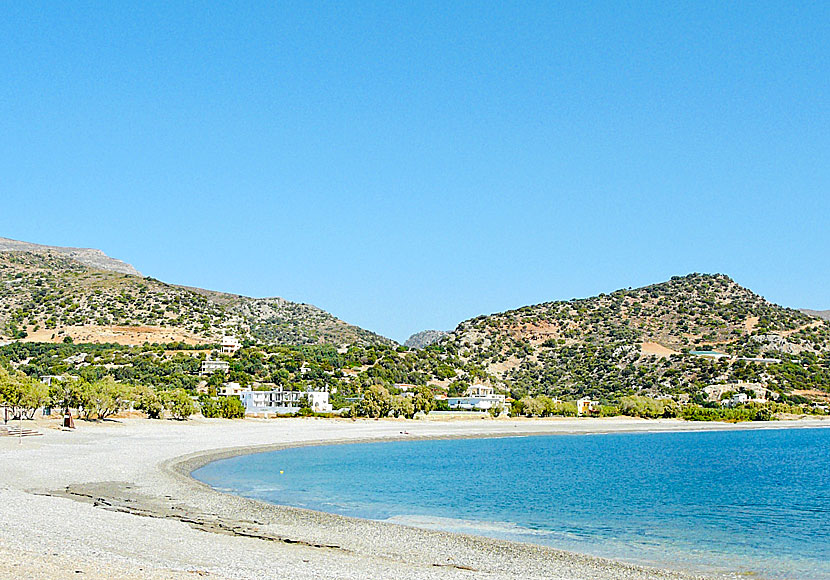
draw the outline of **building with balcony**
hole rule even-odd
[[[448,396],[447,401],[448,407],[452,410],[465,410],[486,411],[492,408],[498,408],[505,409],[505,395],[496,394],[494,388],[483,384],[476,384],[471,386],[465,391],[464,396],[458,397]]]
[[[329,393],[325,391],[292,391],[280,389],[266,391],[244,390],[237,395],[245,407],[247,413],[266,413],[289,414],[298,412],[302,405],[303,399],[307,400],[310,408],[315,412],[328,413],[332,411],[332,406],[329,401]]]

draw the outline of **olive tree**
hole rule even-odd
[[[364,415],[374,418],[384,417],[388,415],[391,408],[391,397],[388,390],[384,387],[380,385],[370,385],[365,389],[361,403],[361,410]]]
[[[390,398],[390,404],[391,410],[394,416],[399,417],[412,418],[415,413],[415,407],[412,398],[398,395],[395,395]]]
[[[81,387],[85,381],[77,377],[72,377],[65,380],[53,380],[48,388],[50,404],[55,407],[59,407],[66,413],[73,408],[78,408],[80,404]]]
[[[151,419],[159,419],[163,417],[165,403],[163,399],[154,388],[146,386],[141,386],[136,388],[134,394],[135,408],[143,412]]]
[[[416,413],[422,411],[427,414],[434,409],[435,409],[436,403],[434,395],[431,389],[427,386],[419,386],[415,389],[415,393],[413,399],[414,410]]]
[[[240,399],[234,396],[224,397],[219,404],[219,412],[221,417],[231,419],[244,418],[246,410]]]
[[[174,418],[178,420],[185,420],[197,411],[196,406],[186,390],[179,388],[165,393],[165,406]]]
[[[14,419],[32,419],[36,410],[48,402],[48,389],[46,385],[19,372],[10,373],[4,369],[0,368],[0,403],[11,408]]]
[[[79,401],[85,419],[95,418],[102,420],[124,409],[132,396],[132,390],[129,386],[116,382],[110,375],[95,381],[82,383],[79,390]]]

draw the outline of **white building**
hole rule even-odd
[[[593,411],[597,410],[599,407],[599,401],[595,401],[588,398],[582,398],[577,401],[577,416],[589,415]]]
[[[724,401],[722,401],[722,405],[728,407],[733,407],[747,403],[749,400],[748,394],[741,392],[737,393],[734,393],[731,398]]]
[[[483,384],[477,384],[469,387],[461,397],[447,397],[448,407],[454,410],[470,410],[485,411],[495,407],[500,407],[505,410],[505,395],[496,394],[494,388]]]
[[[417,385],[412,384],[400,383],[393,384],[394,388],[399,389],[403,393],[411,392],[417,390]]]
[[[689,352],[689,354],[695,356],[714,360],[718,360],[722,358],[731,358],[729,354],[723,353],[718,351],[710,350],[695,350]]]
[[[217,360],[213,360],[209,357],[203,361],[200,370],[200,375],[210,375],[217,371],[221,371],[225,373],[229,373],[229,364],[227,361]]]
[[[229,382],[223,384],[217,391],[217,396],[238,396],[245,391],[238,382]]]
[[[64,382],[66,379],[66,377],[62,375],[44,375],[40,377],[40,382],[48,386],[51,386],[53,382]]]
[[[776,358],[752,357],[741,357],[737,359],[741,361],[760,363],[763,364],[780,364],[783,360]]]
[[[302,399],[307,399],[312,410],[316,412],[327,413],[332,411],[332,406],[329,402],[329,393],[325,391],[291,391],[280,389],[266,391],[243,390],[238,395],[245,408],[247,413],[277,413],[282,414],[295,413],[300,409]]]
[[[241,344],[235,337],[229,336],[224,336],[221,343],[222,353],[231,355],[237,352],[241,348]]]

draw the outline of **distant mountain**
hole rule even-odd
[[[830,324],[796,310],[775,305],[721,274],[693,274],[643,288],[622,290],[585,299],[545,303],[464,321],[438,344],[456,354],[465,364],[474,365],[519,396],[527,392],[566,396],[617,396],[627,394],[693,394],[710,384],[750,382],[781,391],[818,388],[830,391]],[[739,360],[759,358],[780,359],[780,364]],[[711,351],[729,356],[698,356],[689,351]]]
[[[0,237],[0,252],[13,252],[54,253],[66,256],[78,262],[91,268],[122,273],[137,276],[141,276],[140,272],[130,264],[110,257],[99,249],[48,246],[19,241]]]
[[[439,330],[425,330],[412,335],[405,341],[404,346],[411,348],[418,349],[428,346],[437,342],[449,334],[448,332]]]
[[[226,334],[270,344],[340,344],[360,342],[371,344],[395,344],[391,340],[347,323],[316,307],[279,298],[253,298],[173,285],[135,275],[131,266],[111,259],[96,250],[68,250],[4,241],[5,250],[0,251],[0,336],[30,341],[57,342],[69,337],[76,342],[135,344],[183,341],[192,344],[216,343]]]
[[[819,318],[830,321],[830,310],[819,311],[807,309],[800,309],[800,311],[811,316]]]

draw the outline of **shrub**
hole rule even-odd
[[[219,404],[219,412],[221,417],[229,419],[245,418],[245,408],[239,398],[233,396],[231,397],[224,397]]]
[[[178,420],[185,420],[196,412],[196,407],[189,394],[183,389],[179,388],[172,391],[168,392],[164,398],[165,402],[165,406],[170,412],[173,417]]]
[[[162,418],[165,406],[164,401],[160,395],[151,387],[144,386],[137,390],[135,401],[135,408],[145,413],[149,419],[158,419]]]
[[[86,420],[94,417],[98,419],[103,419],[116,413],[126,407],[127,402],[133,395],[132,389],[128,386],[117,382],[110,376],[106,376],[101,379],[91,382],[82,381],[79,385],[78,394],[78,406],[83,409],[83,415]]]
[[[412,398],[398,395],[391,396],[390,404],[391,410],[394,416],[399,417],[412,418],[415,413],[415,407]]]
[[[387,389],[379,385],[371,385],[365,390],[363,399],[361,402],[361,411],[364,415],[374,418],[384,417],[388,415],[391,407],[391,397]]]
[[[199,404],[203,417],[208,418],[216,418],[220,417],[220,411],[219,402],[207,395],[202,394],[199,398]]]
[[[415,413],[423,411],[423,412],[428,413],[434,409],[435,409],[436,403],[434,396],[430,388],[426,386],[420,386],[415,389],[415,394],[413,398],[414,411]]]

